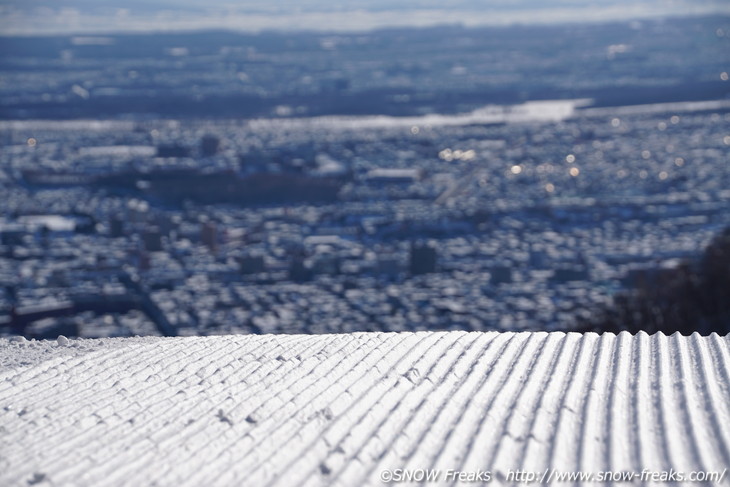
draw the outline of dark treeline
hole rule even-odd
[[[697,261],[686,261],[673,269],[658,269],[646,273],[637,280],[634,288],[616,296],[613,303],[599,310],[580,324],[580,329],[587,331],[610,332],[616,333],[624,330],[634,333],[641,331],[670,334],[678,332],[686,336],[696,331],[705,336],[713,332],[723,335],[730,333],[730,227],[714,238]]]

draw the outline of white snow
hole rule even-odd
[[[20,336],[15,336],[8,338],[0,338],[0,380],[15,369],[38,366],[59,357],[75,357],[96,351],[108,352],[112,349],[129,346],[134,343],[147,342],[156,338],[136,338],[132,340],[120,338],[116,338],[100,340],[96,339],[69,339],[66,345],[59,344],[58,340],[28,340]]]
[[[725,337],[608,334],[423,332],[419,333],[360,333],[340,335],[280,335],[70,340],[67,347],[51,342],[0,340],[0,485],[236,485],[379,485],[383,469],[491,470],[496,485],[504,484],[508,469],[599,472],[603,471],[722,470],[730,465],[730,341]]]

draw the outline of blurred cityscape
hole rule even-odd
[[[65,336],[200,335],[231,333],[314,333],[423,330],[574,330],[619,292],[697,255],[730,221],[730,17],[701,17],[580,26],[396,29],[351,34],[281,33],[195,33],[1,38],[0,79],[0,334],[41,338]]]

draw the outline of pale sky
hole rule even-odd
[[[730,2],[725,0],[595,0],[590,2],[574,0],[502,0],[488,1],[466,0],[348,0],[336,2],[321,0],[274,1],[248,0],[240,1],[218,0],[56,0],[0,0],[0,35],[96,33],[222,29],[251,32],[273,29],[278,30],[358,31],[397,26],[412,27],[454,24],[469,26],[574,22],[594,22],[683,15],[730,14]]]

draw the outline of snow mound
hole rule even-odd
[[[15,336],[8,338],[0,338],[0,377],[4,376],[3,372],[13,369],[36,366],[44,362],[61,357],[77,357],[93,351],[108,350],[112,348],[123,347],[139,341],[148,341],[158,339],[151,337],[130,339],[126,338],[84,339],[69,339],[61,335],[55,340],[28,340],[21,336]]]
[[[573,472],[722,470],[730,465],[730,340],[726,337],[609,334],[424,332],[420,333],[359,333],[339,335],[277,335],[85,340],[69,340],[69,344],[0,340],[0,485],[158,485],[163,486],[232,485],[379,485],[385,469],[450,469],[468,472],[490,470],[494,484],[515,484],[505,479],[510,470]]]

